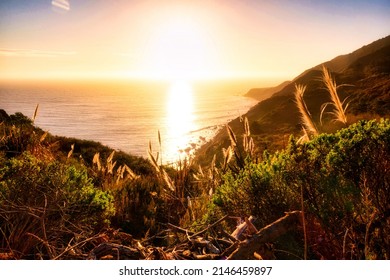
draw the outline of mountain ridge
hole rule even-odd
[[[292,82],[290,81],[285,81],[280,84],[276,86],[272,87],[258,88],[253,88],[248,91],[245,95],[245,96],[253,98],[259,101],[261,101],[270,97],[275,93],[281,90],[286,86]]]
[[[305,75],[308,71],[315,70],[321,70],[322,66],[323,65],[329,69],[333,72],[342,72],[346,70],[349,66],[352,63],[358,59],[369,54],[377,51],[389,45],[390,45],[390,36],[386,36],[371,43],[363,46],[360,48],[348,54],[340,55],[330,60],[315,66],[306,70],[295,78],[292,80],[294,81],[303,75]]]
[[[339,88],[338,93],[340,100],[347,98],[350,104],[347,113],[350,120],[354,122],[360,119],[370,119],[390,116],[390,35],[364,46],[348,54],[338,56],[333,59],[308,69],[300,74],[280,90],[274,93],[268,98],[259,102],[240,118],[236,118],[228,124],[238,136],[244,134],[242,119],[247,116],[251,129],[251,135],[256,145],[259,150],[275,150],[283,148],[291,135],[298,137],[302,134],[300,116],[295,103],[294,97],[295,85],[300,84],[306,86],[304,98],[308,109],[312,115],[314,122],[320,126],[322,132],[330,132],[340,128],[339,124],[329,124],[321,126],[319,119],[322,105],[330,101],[329,96],[321,80],[322,74],[322,65],[330,70],[333,77],[338,85],[349,84]],[[212,154],[229,145],[229,140],[225,130],[221,130],[211,142],[205,144],[199,151],[198,155]]]

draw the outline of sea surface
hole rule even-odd
[[[150,141],[154,153],[160,152],[165,163],[173,162],[189,154],[193,153],[195,149],[210,139],[229,121],[247,112],[249,108],[255,105],[258,101],[243,96],[249,89],[249,85],[242,82],[215,82],[191,83],[183,81],[176,81],[171,83],[136,81],[96,82],[37,82],[31,83],[4,82],[0,83],[0,108],[5,109],[9,115],[19,111],[29,117],[33,116],[35,108],[39,103],[39,109],[35,124],[53,134],[97,141],[116,149],[140,156],[146,157]],[[157,139],[160,132],[161,148]]]

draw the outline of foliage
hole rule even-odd
[[[55,161],[42,160],[25,151],[22,155],[4,161],[4,165],[0,169],[0,201],[1,209],[0,213],[1,239],[2,247],[7,247],[21,257],[31,257],[35,254],[42,252],[39,245],[45,245],[45,254],[53,258],[61,245],[65,241],[75,237],[74,235],[93,231],[109,224],[110,217],[114,214],[113,197],[108,193],[95,188],[87,174],[86,169],[81,166],[68,165]]]
[[[38,149],[41,147],[41,143],[46,136],[44,132],[39,129],[34,127],[32,120],[20,113],[16,113],[8,117],[2,122],[0,122],[0,127],[2,134],[0,137],[0,151],[5,152],[8,157],[16,156],[20,154],[24,151],[28,150],[32,151],[34,148],[38,153]]]
[[[231,126],[226,126],[229,139],[228,146],[205,165],[199,166],[193,158],[189,157],[171,166],[161,165],[158,155],[154,157],[150,149],[149,161],[114,151],[96,142],[53,136],[37,128],[20,115],[17,122],[9,123],[11,116],[1,123],[0,148],[0,250],[11,251],[18,258],[54,258],[68,254],[70,244],[80,244],[79,239],[87,240],[110,225],[140,237],[150,234],[159,234],[170,223],[196,230],[226,215],[237,217],[256,216],[255,225],[259,228],[264,227],[291,210],[304,210],[305,239],[300,230],[281,238],[274,244],[276,252],[284,252],[279,258],[307,255],[311,258],[389,259],[390,209],[389,162],[390,120],[362,121],[331,134],[320,134],[303,143],[291,137],[284,150],[270,154],[266,150],[261,156],[254,144],[247,117],[241,119],[242,135],[235,135]],[[222,224],[230,231],[234,230],[235,226],[230,218]],[[167,236],[162,236],[164,246],[169,242]]]
[[[224,182],[217,190],[213,198],[213,208],[214,213],[243,216],[256,215],[260,226],[264,226],[287,211],[299,209],[301,187],[303,191],[304,207],[312,222],[308,227],[311,232],[310,247],[312,257],[329,258],[390,258],[388,237],[390,228],[389,222],[390,214],[390,177],[389,173],[390,137],[390,120],[362,121],[333,134],[322,134],[300,146],[293,137],[286,149],[273,155],[264,156],[263,161],[257,164],[250,161],[238,173],[228,172],[224,177]]]

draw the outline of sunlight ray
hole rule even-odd
[[[169,144],[167,154],[174,154],[179,150],[190,152],[188,145],[190,139],[188,132],[196,129],[194,110],[194,105],[193,92],[190,84],[181,80],[173,82],[170,88],[166,108],[166,115],[167,139]]]

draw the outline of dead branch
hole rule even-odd
[[[231,243],[234,242],[238,241],[237,239],[230,234],[225,231],[223,229],[220,231],[221,237],[224,237],[231,241]]]
[[[191,235],[190,238],[194,238],[194,237],[202,234],[210,229],[214,227],[223,221],[229,216],[227,215],[225,215],[225,216],[221,218],[215,222],[204,229],[198,232]]]
[[[231,235],[234,239],[239,240],[242,235],[247,228],[249,223],[254,227],[252,223],[255,219],[253,216],[250,216],[248,220],[247,218],[246,221],[242,223],[235,229]]]
[[[170,223],[165,224],[171,229],[178,232],[185,234],[195,235],[194,234],[194,232],[186,230],[186,229],[176,226]]]
[[[90,252],[88,258],[89,260],[93,260],[100,259],[108,255],[117,256],[117,259],[127,259],[138,260],[143,258],[143,255],[139,250],[122,245],[120,245],[112,243],[101,243]]]
[[[247,225],[247,230],[248,234],[252,235],[253,234],[257,233],[258,231],[256,227],[255,227],[250,219],[252,216],[248,219],[249,218],[245,218],[245,222]]]
[[[103,234],[99,234],[94,236],[81,241],[72,246],[69,246],[69,243],[66,249],[61,253],[54,258],[54,260],[60,259],[62,256],[78,247],[85,244],[86,243],[95,239],[97,239],[103,236]]]
[[[291,230],[295,229],[301,221],[301,211],[292,211],[294,212],[289,212],[283,217],[274,222],[258,231],[252,238],[242,241],[238,244],[238,248],[227,258],[230,260],[238,260],[253,259],[254,253],[259,250],[261,246],[265,243],[272,242],[276,240],[277,238]]]
[[[203,255],[194,255],[194,258],[197,260],[215,260],[220,259],[220,255],[218,254],[207,254]]]

